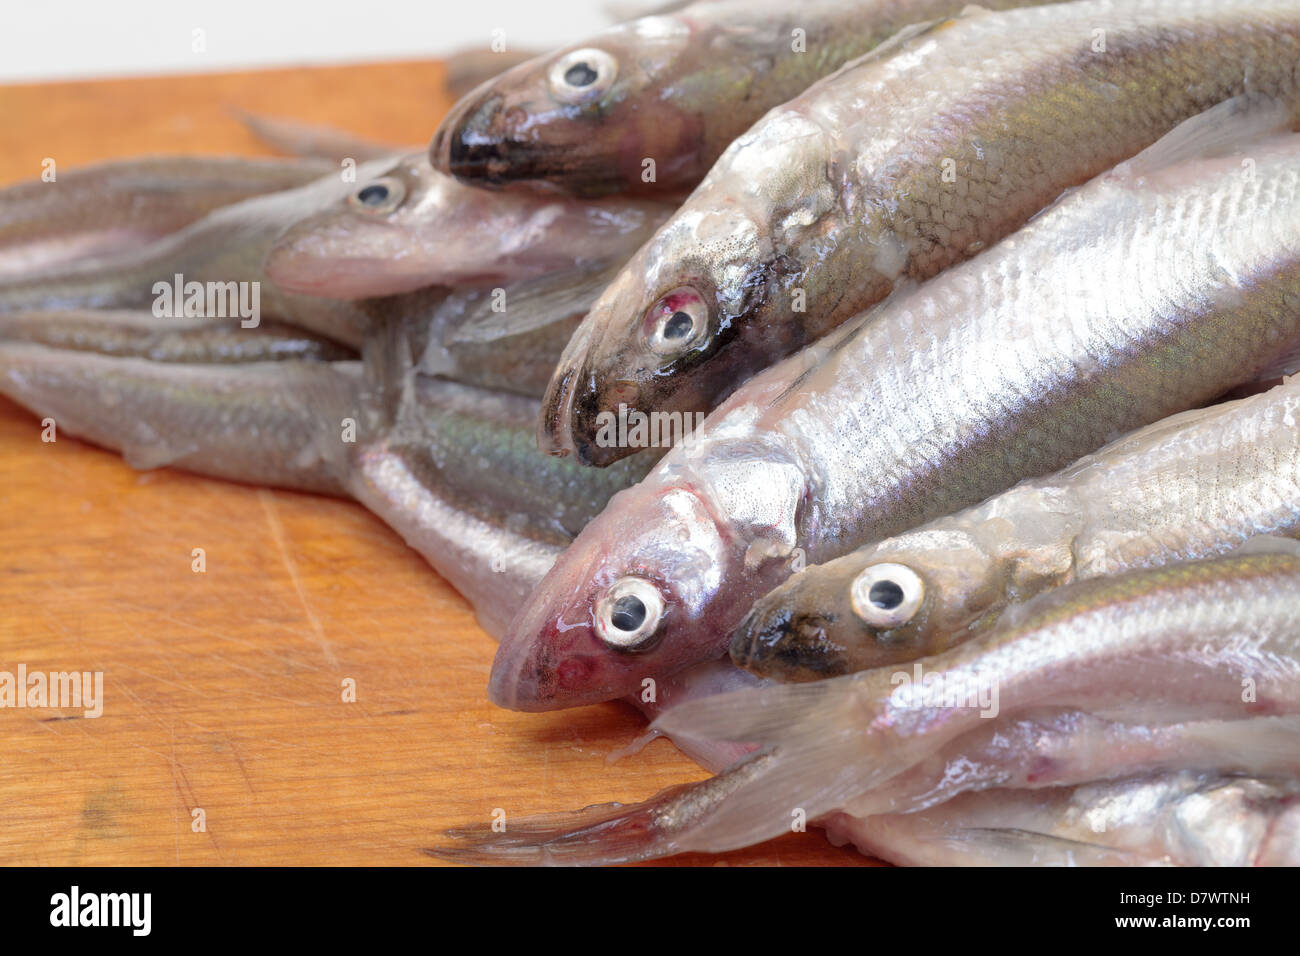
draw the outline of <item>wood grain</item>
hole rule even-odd
[[[623,705],[611,704],[541,716],[509,713],[488,705],[484,692],[494,648],[458,595],[379,521],[352,503],[206,480],[170,470],[136,473],[115,456],[65,436],[46,444],[34,417],[0,399],[0,670],[103,671],[104,715],[86,719],[78,711],[1,709],[0,864],[84,865],[217,864],[423,864],[435,862],[421,852],[449,826],[487,819],[496,807],[511,815],[638,799],[705,773],[662,739],[611,766],[605,756],[637,738],[644,721]],[[0,183],[36,177],[46,156],[65,168],[95,160],[149,153],[265,154],[229,112],[231,108],[337,126],[393,144],[426,141],[448,105],[439,63],[391,63],[369,66],[0,87]],[[860,864],[868,861],[811,831],[734,854],[678,857],[677,864]],[[206,573],[190,570],[194,547],[206,550]],[[342,701],[342,681],[356,681],[357,702]],[[206,830],[194,832],[195,809],[204,811]]]

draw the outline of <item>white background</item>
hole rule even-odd
[[[608,23],[602,0],[348,0],[0,0],[0,83],[70,78],[232,70],[260,67],[430,58],[469,47],[487,48],[495,28],[504,29],[509,47],[544,50],[576,41]],[[206,52],[192,51],[192,33],[197,27],[205,32]]]

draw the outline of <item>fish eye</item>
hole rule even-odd
[[[556,98],[566,103],[581,104],[598,100],[608,91],[617,77],[618,65],[613,56],[599,49],[587,48],[568,53],[554,63],[549,73],[549,83],[551,91]]]
[[[882,563],[866,567],[853,581],[850,594],[853,611],[861,621],[876,630],[885,631],[900,627],[913,619],[921,607],[925,594],[924,582],[914,571],[904,565],[893,563]]]
[[[365,212],[377,214],[387,214],[399,207],[405,198],[407,190],[401,180],[394,177],[384,177],[369,182],[349,195],[348,200],[349,204]]]
[[[646,329],[647,343],[653,352],[663,355],[675,355],[700,344],[709,337],[709,310],[702,296],[694,288],[682,287],[669,292],[655,303],[646,314]]]
[[[606,590],[597,603],[595,619],[598,638],[615,649],[633,651],[646,649],[655,636],[664,608],[663,600],[658,591],[650,582],[638,577],[626,577],[617,581]]]

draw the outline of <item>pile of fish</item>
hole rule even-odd
[[[0,393],[142,468],[170,465],[221,478],[353,497],[381,517],[466,597],[499,645],[488,692],[499,706],[535,712],[625,698],[716,777],[633,804],[462,828],[432,852],[471,862],[610,863],[747,846],[813,822],[872,856],[909,864],[1300,865],[1300,377],[1300,219],[1300,0],[1002,0],[971,8],[959,0],[700,0],[622,23],[555,53],[525,60],[467,93],[422,149],[406,152],[255,117],[249,123],[296,159],[155,159],[114,163],[0,191]]]

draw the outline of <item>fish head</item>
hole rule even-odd
[[[495,657],[488,696],[501,707],[525,711],[543,711],[598,702],[645,692],[647,679],[655,680],[725,653],[725,636],[730,630],[714,620],[721,607],[714,599],[736,558],[733,544],[716,524],[703,500],[683,482],[652,491],[641,485],[620,493],[605,511],[580,534],[543,579],[509,627]]]
[[[799,572],[757,602],[731,638],[730,653],[734,663],[760,676],[789,681],[807,681],[906,663],[938,652],[977,633],[1006,605],[1008,590],[1006,568],[977,538],[961,532],[919,530]]]
[[[644,162],[691,154],[702,125],[700,119],[676,108],[669,93],[685,67],[679,62],[689,45],[692,30],[686,22],[672,17],[646,17],[608,30],[580,44],[520,64],[467,94],[443,121],[433,139],[429,154],[435,168],[478,186],[503,187],[522,182],[542,184],[576,195],[591,196],[629,190],[661,191],[673,175],[672,160],[657,168]],[[654,170],[650,179],[643,178],[647,168]]]
[[[431,168],[424,153],[406,157],[375,175],[362,176],[343,198],[300,219],[279,235],[266,258],[267,277],[289,292],[338,298],[361,298],[396,294],[426,287],[443,277],[436,273],[445,257],[444,242],[427,241],[444,210],[453,209],[455,197],[447,194],[455,184]]]
[[[596,301],[564,351],[543,401],[539,445],[553,455],[572,454],[586,465],[605,466],[636,451],[641,445],[629,437],[637,420],[658,425],[693,424],[742,382],[768,365],[774,355],[794,350],[783,339],[799,332],[798,324],[765,321],[785,298],[779,286],[795,281],[783,272],[759,224],[740,207],[727,205],[676,214],[642,247]]]

